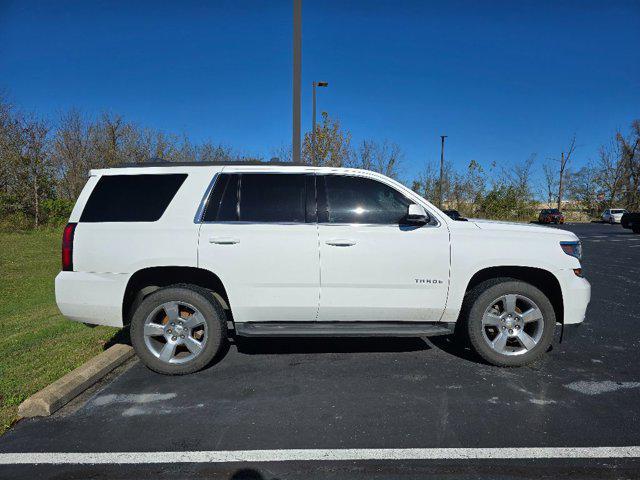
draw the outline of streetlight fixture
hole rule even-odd
[[[312,161],[313,165],[317,165],[316,156],[315,140],[316,126],[316,87],[328,87],[328,82],[321,81],[317,82],[314,81],[312,84],[313,88],[312,111]]]

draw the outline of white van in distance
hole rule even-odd
[[[93,171],[73,210],[63,236],[63,267],[55,282],[58,307],[67,318],[84,323],[121,327],[129,325],[132,343],[140,359],[152,370],[170,375],[194,372],[209,364],[229,336],[431,336],[456,332],[484,361],[501,366],[526,365],[543,355],[551,344],[556,326],[582,323],[590,296],[590,286],[580,270],[581,243],[573,233],[548,227],[503,223],[453,220],[415,193],[394,180],[373,172],[353,169],[252,163],[184,164],[158,162]]]
[[[616,223],[620,223],[622,217],[627,211],[624,209],[607,209],[602,213],[601,217],[603,222],[612,224]]]

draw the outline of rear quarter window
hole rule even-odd
[[[151,222],[159,220],[186,178],[188,174],[141,174],[139,175],[106,175],[101,177],[92,192],[84,208],[80,218],[80,222]]]

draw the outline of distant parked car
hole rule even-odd
[[[635,233],[640,233],[640,212],[625,212],[622,216],[620,222],[623,228],[631,229]]]
[[[543,209],[540,213],[538,219],[539,223],[547,223],[564,224],[565,218],[561,211],[557,209]]]
[[[459,221],[467,221],[467,219],[461,216],[461,215],[457,210],[453,209],[449,210],[443,210],[444,213],[448,216],[454,220]]]
[[[612,224],[621,222],[622,217],[624,213],[627,213],[627,211],[623,209],[608,209],[603,212],[601,217],[604,222]]]

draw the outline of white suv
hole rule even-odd
[[[267,164],[152,164],[92,171],[65,228],[62,247],[63,271],[56,277],[56,299],[61,312],[70,319],[86,323],[120,327],[130,324],[131,341],[140,359],[152,370],[168,374],[188,374],[209,364],[232,332],[237,336],[427,336],[458,332],[486,362],[503,366],[519,366],[532,362],[549,349],[556,326],[582,323],[590,296],[590,284],[582,277],[579,240],[573,233],[545,227],[493,222],[452,220],[417,194],[394,180],[373,172],[353,169]]]
[[[624,209],[606,209],[601,216],[603,222],[612,224],[621,222],[621,219],[624,213],[628,212]]]

